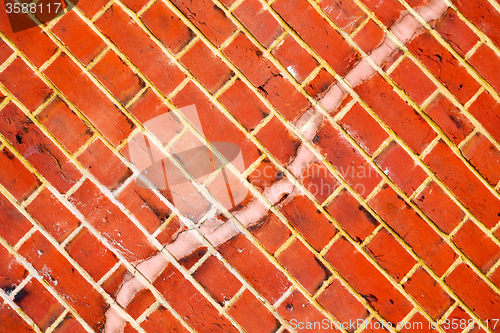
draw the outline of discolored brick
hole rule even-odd
[[[0,246],[0,288],[7,293],[9,293],[15,289],[23,280],[24,278],[28,276],[28,272],[19,262],[4,246]]]
[[[471,50],[474,45],[479,41],[479,38],[467,25],[456,13],[453,9],[449,8],[444,15],[433,24],[436,30],[461,56],[465,56],[466,53]]]
[[[138,292],[131,301],[128,305],[126,309],[127,313],[131,315],[135,320],[141,315],[156,301],[155,297],[149,289],[145,289]]]
[[[315,99],[318,100],[323,97],[330,88],[336,81],[335,77],[329,73],[326,69],[322,68],[318,73],[309,83],[305,88],[308,94]]]
[[[318,63],[290,34],[279,44],[273,49],[272,53],[296,80],[298,83],[302,83],[318,65]]]
[[[385,37],[385,33],[374,21],[370,19],[356,34],[353,38],[353,40],[364,52],[368,54],[382,43]]]
[[[375,0],[361,0],[376,16],[387,28],[391,28],[394,24],[402,15],[405,9],[397,0],[385,0],[381,1]]]
[[[0,168],[2,171],[0,174],[0,183],[18,202],[22,202],[32,194],[41,184],[37,177],[26,167],[22,163],[8,148],[3,148],[0,152]]]
[[[278,218],[274,213],[271,212],[258,221],[255,225],[248,228],[254,237],[263,245],[265,249],[271,253],[275,253],[284,243],[292,234],[289,228],[281,221]]]
[[[305,168],[300,180],[303,185],[316,199],[320,203],[322,203],[331,196],[334,192],[340,185],[340,183],[334,176],[326,167],[326,166],[320,163],[311,163]]]
[[[0,305],[0,330],[7,332],[14,331],[17,333],[29,333],[36,332],[31,326],[22,319],[23,318],[7,304],[3,302]]]
[[[367,16],[362,9],[358,7],[356,3],[352,0],[341,1],[333,0],[323,0],[318,3],[323,10],[338,26],[340,28],[349,34],[353,32],[360,26]]]
[[[86,331],[78,321],[70,314],[68,314],[57,326],[54,330],[53,332],[56,333],[85,333]]]
[[[256,136],[266,149],[283,165],[287,165],[295,154],[297,149],[301,142],[292,132],[288,130],[285,126],[277,117],[273,117],[264,127],[260,129]]]

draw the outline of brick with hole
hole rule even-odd
[[[313,98],[317,100],[321,99],[336,81],[335,77],[326,70],[327,69],[322,68],[316,75],[308,84],[305,88],[306,92]]]
[[[146,317],[146,319],[141,323],[141,327],[147,332],[164,333],[176,332],[181,333],[187,333],[189,332],[173,315],[168,309],[160,305],[156,310]]]
[[[295,154],[297,149],[301,142],[292,132],[285,127],[281,120],[274,116],[264,127],[260,129],[256,136],[264,146],[282,165],[286,166],[291,160],[291,159]]]
[[[73,154],[86,142],[92,137],[93,131],[71,110],[58,95],[54,100],[49,103],[37,116],[38,119],[61,144],[72,154]]]
[[[500,180],[500,170],[497,165],[500,165],[500,152],[490,141],[485,135],[479,132],[468,141],[461,149],[465,157],[482,176],[486,178],[490,185],[495,186]]]
[[[436,86],[410,58],[406,57],[392,72],[390,76],[418,105],[422,105],[431,95],[436,90]]]
[[[468,112],[469,111],[493,137],[498,143],[500,140],[500,104],[485,90],[474,102],[469,108]]]
[[[316,162],[314,162],[307,165],[303,172],[302,176],[300,180],[303,185],[316,199],[320,203],[322,203],[333,194],[340,185],[340,183],[324,164]]]
[[[232,12],[257,39],[266,49],[283,33],[283,29],[280,24],[259,0],[245,0]]]
[[[44,188],[26,208],[30,215],[53,237],[60,243],[64,241],[80,224],[79,219],[58,199],[54,195],[48,188]]]
[[[29,273],[9,251],[2,245],[0,248],[0,288],[7,293],[9,293],[15,289],[24,279]]]
[[[31,194],[37,190],[41,183],[36,176],[5,146],[0,152],[0,168],[2,171],[0,174],[0,184],[19,202],[21,202],[28,198]]]
[[[279,327],[279,322],[260,300],[255,297],[247,288],[231,306],[228,310],[228,313],[249,333],[271,333],[276,331]]]
[[[159,39],[163,45],[164,45],[174,54],[176,54],[182,50],[195,36],[194,32],[162,1],[157,1],[142,14],[141,19],[144,23],[151,31],[155,37]]]
[[[199,82],[201,82],[208,91],[213,94],[217,92],[234,74],[232,70],[218,57],[208,47],[202,40],[197,40],[191,47],[180,59],[180,60]]]
[[[252,234],[262,245],[266,250],[272,254],[276,252],[285,242],[291,235],[291,231],[274,213],[270,212],[269,214],[265,216],[261,219],[254,225],[248,228]]]
[[[156,301],[156,299],[152,292],[148,289],[145,289],[138,292],[127,306],[126,309],[127,313],[131,315],[135,319],[142,315],[145,311],[149,309],[152,304]]]
[[[221,261],[214,256],[210,256],[198,267],[193,276],[208,292],[214,299],[217,302],[223,306],[228,301],[239,291],[242,285],[240,281],[227,269]]]
[[[24,321],[22,317],[7,304],[3,302],[0,306],[0,330],[7,332],[25,333],[29,333],[36,332],[28,323]]]
[[[0,73],[0,81],[29,111],[33,112],[49,98],[52,93],[52,89],[45,84],[38,76],[19,56]]]
[[[317,300],[321,306],[325,308],[329,313],[341,323],[347,323],[358,322],[358,320],[365,320],[369,314],[367,310],[359,300],[343,285],[339,279],[335,279],[317,298]],[[346,327],[347,331],[352,332],[356,329],[350,325]]]
[[[449,8],[443,16],[432,24],[436,30],[463,58],[473,47],[479,40],[479,38],[457,14],[453,9]]]
[[[318,62],[313,58],[311,54],[302,47],[291,35],[287,35],[284,40],[273,49],[272,53],[296,80],[298,83],[302,83],[318,65]]]
[[[352,0],[339,1],[335,0],[323,0],[319,2],[319,5],[326,14],[334,21],[337,26],[347,33],[350,34],[360,26],[367,16],[359,6]]]
[[[384,228],[379,231],[366,247],[367,250],[383,269],[397,281],[400,282],[413,267],[417,262],[411,255],[396,239],[393,235],[392,235]]]
[[[353,38],[353,41],[367,54],[368,54],[382,43],[385,37],[385,33],[371,18],[356,34]]]
[[[180,271],[171,264],[169,264],[154,282],[155,288],[162,294],[165,299],[188,323],[191,327],[197,331],[208,332],[239,332],[228,319],[220,315],[219,311],[210,303],[208,299],[195,288],[192,283],[185,278]]]

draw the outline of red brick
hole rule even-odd
[[[469,320],[473,320],[461,307],[456,307],[447,318],[445,322],[439,326],[447,333],[461,333],[463,330],[463,328],[460,328],[460,324],[464,322],[464,319],[468,326],[470,324]],[[476,327],[469,332],[476,332],[478,327],[477,325],[473,325]],[[456,325],[452,325],[456,323]]]
[[[323,292],[322,294],[317,297],[317,301],[334,317],[341,323],[357,322],[359,319],[363,320],[368,316],[368,312],[365,308],[342,284],[339,279],[335,279]],[[355,328],[349,327],[345,327],[349,332],[353,332]]]
[[[32,217],[59,242],[63,242],[80,224],[78,218],[73,215],[70,210],[63,205],[50,191],[48,188],[44,188],[26,208]]]
[[[318,3],[323,10],[336,24],[336,25],[347,33],[350,34],[360,26],[367,16],[362,9],[358,7],[356,3],[352,0],[339,1],[337,0],[323,0]]]
[[[281,164],[286,165],[290,162],[290,160],[296,153],[296,151],[301,142],[293,133],[289,131],[281,121],[276,117],[274,117],[262,128],[259,131],[256,136],[264,146]]]
[[[69,254],[80,266],[86,270],[95,281],[99,281],[117,262],[118,260],[115,255],[102,244],[102,242],[89,232],[88,229],[84,228],[66,245],[65,249]]]
[[[351,143],[346,139],[343,133],[335,128],[327,122],[324,122],[316,134],[316,136],[313,140],[316,146],[326,158],[339,172],[349,185],[363,197],[366,198],[380,182],[382,178],[372,166],[367,163],[367,162]]]
[[[431,220],[443,231],[448,234],[452,232],[464,218],[465,214],[461,209],[443,190],[436,182],[431,181],[414,200],[414,201]]]
[[[498,143],[500,140],[500,104],[496,102],[494,98],[487,92],[485,91],[478,97],[474,103],[470,106],[468,110],[484,127],[495,139]]]
[[[354,37],[353,36],[353,40],[364,52],[368,54],[382,43],[385,37],[385,33],[374,21],[370,19],[362,29],[358,31]]]
[[[371,155],[376,151],[389,136],[387,133],[377,122],[360,104],[356,103],[342,118],[339,123],[358,144]]]
[[[365,298],[368,303],[372,306],[388,321],[394,324],[400,322],[408,313],[413,307],[395,287],[359,252],[343,238],[339,238],[333,245],[327,253],[325,257],[354,288],[359,293]]]
[[[262,102],[248,87],[244,82],[239,79],[237,79],[233,84],[220,95],[219,100],[236,119],[244,126],[251,131],[269,114],[269,110]]]
[[[452,249],[412,208],[386,184],[379,193],[371,199],[369,203],[374,209],[380,217],[382,217],[395,232],[400,235],[407,244],[412,247],[413,251],[421,258],[440,276],[445,273],[448,268],[456,259],[457,255]]]
[[[407,0],[407,3],[413,8],[418,8],[424,6],[426,6],[429,2],[429,0]]]
[[[453,237],[453,240],[472,261],[485,273],[495,264],[500,257],[500,249],[498,245],[476,225],[472,221],[468,220],[458,231]]]
[[[256,38],[266,49],[283,33],[283,29],[279,23],[259,0],[245,0],[232,12],[241,22]]]
[[[368,251],[372,256],[396,281],[400,282],[405,276],[414,266],[417,262],[394,237],[385,229],[381,229],[370,242],[367,247]]]
[[[0,73],[0,82],[21,102],[32,112],[34,111],[50,97],[52,91],[21,58],[16,58],[9,66]]]
[[[289,288],[291,284],[287,279],[285,275],[274,266],[257,247],[250,242],[244,235],[240,234],[218,247],[219,252],[259,293],[271,303],[275,303]]]
[[[223,263],[214,256],[209,256],[196,271],[193,276],[208,292],[214,299],[217,302],[223,306],[226,302],[233,298],[235,294],[239,291],[242,285],[240,281],[225,267]]]
[[[46,126],[51,133],[71,154],[74,154],[86,141],[92,137],[93,131],[67,106],[58,96],[52,101],[37,115],[38,120],[44,125]]]
[[[218,310],[186,279],[182,275],[172,264],[169,264],[153,284],[160,292],[170,305],[187,321],[194,330],[210,333],[221,332],[239,332],[225,317],[221,316]]]
[[[192,253],[187,256],[186,256],[179,260],[179,263],[185,268],[189,270],[190,269],[208,252],[208,248],[204,246],[202,246],[193,251]]]
[[[489,319],[491,324],[493,323],[492,319],[500,318],[500,296],[493,290],[478,276],[474,272],[470,267],[463,263],[455,268],[455,270],[446,277],[445,281],[453,290],[458,297],[470,308],[474,309],[474,313],[483,321]],[[498,332],[500,327],[496,326],[494,329],[491,325],[493,332]]]
[[[442,17],[433,23],[434,29],[463,57],[466,53],[472,49],[475,44],[479,41],[479,38],[456,13],[453,9],[449,8]]]
[[[263,245],[266,250],[272,254],[276,252],[292,234],[288,227],[281,221],[278,218],[274,213],[270,212],[269,214],[265,216],[254,225],[248,228],[254,237]]]
[[[14,52],[4,40],[0,40],[0,64],[3,64]]]
[[[425,158],[424,161],[431,169],[470,211],[489,228],[491,228],[498,223],[500,214],[500,200],[493,195],[453,152],[444,142],[440,141]]]
[[[70,314],[68,314],[54,330],[53,333],[85,333],[87,332],[77,320]]]
[[[473,130],[474,126],[461,111],[457,108],[443,95],[439,94],[426,109],[425,112],[432,120],[436,122],[443,131],[455,145],[459,145]]]
[[[28,276],[28,272],[8,251],[4,246],[0,246],[0,288],[7,293],[11,292],[22,282],[24,278]]]
[[[299,83],[302,83],[318,65],[318,62],[289,34],[278,46],[273,49],[272,53],[288,71]]]
[[[32,224],[25,216],[20,213],[17,209],[7,198],[0,194],[0,236],[12,246],[15,246],[18,241],[32,228]]]
[[[427,175],[424,170],[420,167],[400,145],[393,141],[389,146],[384,149],[377,157],[375,161],[379,166],[397,186],[403,190],[407,196],[411,196],[416,189],[422,184],[427,177]]]
[[[133,11],[138,12],[149,2],[145,0],[123,0],[123,3],[128,7],[133,10]]]
[[[19,253],[25,257],[38,271],[43,277],[61,296],[69,305],[73,307],[92,328],[96,328],[101,325],[104,320],[104,313],[108,307],[103,297],[88,283],[41,233],[37,231],[20,247]]]
[[[98,138],[77,157],[81,164],[88,169],[100,182],[111,190],[118,188],[132,173],[130,169]]]
[[[496,74],[500,69],[500,57],[486,44],[482,44],[476,51],[468,60],[471,65],[478,71],[480,75],[490,83],[495,90],[500,90],[500,80]]]
[[[32,194],[41,184],[37,177],[21,163],[21,161],[6,147],[0,151],[0,168],[2,171],[0,174],[0,184],[15,197],[18,202],[22,202]]]
[[[150,38],[144,30],[137,24],[117,4],[113,4],[96,22],[96,26],[104,32],[135,65],[140,69],[163,94],[168,95],[182,82],[185,76],[182,72],[162,50]]]
[[[298,230],[313,247],[319,252],[329,243],[336,233],[336,229],[333,224],[329,221],[321,211],[316,209],[315,205],[306,197],[302,195],[303,196],[296,196],[290,201],[283,203],[280,209],[287,218],[291,225]]]
[[[263,304],[249,291],[245,290],[237,300],[232,305],[228,310],[228,313],[249,333],[271,333],[276,331],[279,327],[279,322]]]
[[[213,94],[219,90],[234,74],[230,68],[218,57],[214,54],[202,40],[199,40],[179,59],[193,75],[197,79],[205,86],[209,92]]]
[[[297,290],[295,290],[282,303],[276,311],[289,322],[293,332],[331,332],[339,332],[324,315]],[[323,321],[328,323],[327,327],[321,325]]]
[[[35,322],[40,329],[45,330],[61,315],[64,310],[64,308],[45,288],[42,284],[35,279],[31,279],[15,296],[14,300],[17,305],[21,307],[24,312]]]
[[[369,236],[378,225],[378,221],[362,206],[359,203],[347,190],[343,190],[340,194],[335,197],[326,208],[326,209],[352,238],[359,243],[363,242],[364,239]]]
[[[358,59],[359,55],[325,19],[305,0],[278,0],[271,5],[278,13],[315,51],[341,76],[345,75],[352,66]]]
[[[144,83],[113,51],[109,51],[105,55],[91,70],[92,72],[103,84],[122,104],[126,104],[144,87]]]
[[[164,2],[160,1],[153,4],[141,17],[141,18],[144,23],[151,31],[172,53],[176,54],[180,51],[193,39],[195,35],[182,21]]]
[[[375,319],[370,320],[367,325],[363,330],[362,333],[385,333],[389,332],[382,323]]]
[[[140,187],[135,182],[131,182],[117,197],[124,205],[141,223],[151,234],[169,217],[171,212],[167,205],[160,200],[160,199],[152,190]]]
[[[383,71],[386,71],[391,68],[391,66],[395,64],[402,55],[403,57],[403,53],[401,50],[397,49],[387,58],[386,59],[381,66],[380,66]]]
[[[146,332],[151,333],[168,333],[172,332],[185,333],[190,332],[173,316],[169,310],[162,306],[160,306],[141,323],[141,327],[145,329]]]
[[[401,332],[408,333],[437,333],[438,331],[434,329],[432,329],[432,327],[427,319],[419,312],[418,312],[413,315],[413,316],[405,325],[401,331]]]
[[[486,0],[480,0],[472,2],[465,0],[453,0],[452,2],[458,9],[462,13],[480,30],[488,36],[496,45],[498,48],[500,45],[500,13],[495,8],[495,7]]]
[[[310,164],[305,168],[300,180],[303,185],[316,199],[320,203],[324,202],[341,184],[327,168],[324,164],[315,162]]]
[[[169,244],[176,240],[178,236],[182,231],[187,230],[187,228],[183,222],[177,217],[179,216],[174,216],[168,223],[166,227],[156,236],[156,239],[163,245]]]
[[[135,329],[133,327],[129,322],[127,322],[123,330],[123,333],[137,333],[139,332]]]
[[[322,68],[318,73],[309,83],[305,88],[306,92],[313,98],[318,101],[324,95],[336,81],[335,77],[329,73],[326,69]]]
[[[395,69],[391,74],[392,79],[419,105],[422,105],[431,95],[436,90],[436,86],[410,58],[404,58],[403,60]]]
[[[380,74],[376,74],[373,78],[357,86],[355,90],[360,96],[380,118],[419,155],[436,136],[436,134],[425,120],[403,100],[397,94],[389,83],[385,81]]]
[[[236,144],[240,147],[246,167],[250,165],[259,157],[259,153],[255,145],[247,139],[243,133],[194,85],[191,81],[171,100],[179,108],[195,104],[203,131],[206,139],[211,142],[231,142]]]
[[[124,213],[107,198],[99,190],[90,180],[86,180],[74,194],[69,199],[84,216],[88,222],[106,237],[110,243],[115,245],[116,249],[127,259],[133,262],[137,260],[144,260],[153,254],[155,250],[150,244],[146,237],[132,222]]]
[[[375,0],[361,0],[377,17],[387,28],[391,28],[396,21],[400,18],[405,9],[397,0],[381,0],[383,1]]]
[[[127,306],[126,309],[127,313],[131,315],[135,320],[141,315],[156,301],[155,297],[149,289],[145,289],[138,292]]]
[[[444,314],[453,303],[452,299],[450,297],[434,279],[420,266],[411,277],[405,282],[404,287],[407,292],[421,305],[432,318],[436,321]]]
[[[105,6],[105,4],[109,2],[108,0],[95,0],[91,2],[85,1],[79,1],[78,6],[77,6],[87,17],[91,18],[100,10]]]
[[[267,158],[265,158],[252,173],[248,176],[248,180],[259,192],[263,193],[265,189],[269,187],[284,177],[283,172],[279,171],[277,167]]]
[[[492,186],[495,186],[500,180],[500,170],[497,165],[500,165],[500,152],[482,133],[478,133],[468,141],[461,149],[465,157],[474,167],[477,170],[485,177]]]
[[[186,0],[173,0],[172,2],[176,5],[207,38],[218,47],[227,39],[228,39],[237,28],[226,15],[223,10],[216,5],[210,0],[202,0],[194,2]]]
[[[110,101],[78,67],[67,55],[62,54],[44,71],[48,77],[78,108],[89,120],[113,145],[117,145],[130,134],[134,127],[133,123]]]
[[[75,11],[70,11],[62,16],[62,17],[51,30],[68,48],[71,53],[72,53],[86,66],[98,55],[106,48],[106,43],[80,18],[78,16]]]
[[[6,332],[27,333],[36,332],[31,326],[24,321],[22,317],[12,309],[5,303],[0,304],[0,330]]]
[[[312,295],[314,295],[318,289],[322,286],[323,282],[329,277],[330,273],[315,257],[313,253],[303,244],[296,238],[284,251],[280,253],[277,259],[298,282]]]
[[[108,279],[101,284],[102,288],[115,299],[125,279],[131,279],[132,275],[122,263],[108,278]]]
[[[429,33],[425,32],[407,44],[408,48],[451,92],[463,105],[471,99],[478,90],[480,86],[478,82],[473,79],[463,66],[459,64],[458,60],[435,39]]]

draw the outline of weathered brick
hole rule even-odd
[[[104,313],[108,307],[104,299],[72,266],[42,234],[37,230],[21,247],[18,252],[25,257],[39,272],[48,283],[60,294],[63,299],[74,308],[91,327],[95,329],[101,325],[104,319]]]
[[[155,250],[150,244],[146,237],[119,208],[103,195],[100,191],[90,180],[86,180],[74,194],[69,199],[85,217],[87,221],[107,238],[110,243],[115,245],[116,249],[126,258],[132,262],[139,260],[144,260],[153,254]]]
[[[477,226],[472,221],[468,220],[458,231],[453,237],[453,240],[472,261],[485,273],[495,264],[500,257],[500,247]]]
[[[47,76],[78,108],[89,120],[113,145],[117,145],[130,134],[134,127],[133,123],[108,99],[67,55],[62,54],[44,71]]]
[[[413,267],[417,262],[394,237],[385,229],[381,229],[370,242],[367,246],[367,250],[372,256],[396,281],[400,282]]]
[[[406,291],[412,295],[412,296],[426,311],[436,322],[448,309],[453,303],[452,299],[450,297],[434,279],[420,266],[411,277],[405,282],[404,287]]]
[[[181,83],[185,76],[182,72],[161,49],[150,38],[145,31],[128,16],[119,5],[113,4],[96,22],[96,26],[104,32],[120,49],[153,83],[163,94],[168,95]]]
[[[425,100],[430,97],[432,93],[436,90],[436,86],[410,58],[404,58],[402,62],[397,66],[391,74],[391,78],[419,105],[422,105]]]
[[[166,227],[156,236],[156,239],[163,245],[169,244],[171,243],[176,239],[180,232],[181,232],[188,229],[187,228],[184,223],[180,220],[178,216],[174,216],[168,223]]]
[[[217,248],[220,254],[265,298],[271,303],[276,302],[288,289],[291,285],[284,274],[277,269],[264,255],[264,254],[243,235],[241,233]]]
[[[408,313],[412,309],[412,305],[403,296],[368,260],[349,243],[344,238],[340,238],[332,246],[325,256],[325,257],[354,288],[359,293],[365,298],[368,303],[372,306],[388,321],[394,324],[400,322]]]
[[[106,43],[77,15],[75,11],[70,11],[62,16],[62,17],[51,30],[68,48],[71,53],[72,53],[86,66],[99,54],[106,48]]]
[[[155,301],[155,297],[149,289],[145,289],[138,292],[127,306],[126,309],[127,313],[131,315],[135,320],[146,311]]]
[[[44,125],[45,125],[53,136],[73,155],[86,141],[92,137],[93,132],[59,97],[57,97],[49,104],[37,115],[37,119]]]
[[[488,81],[495,90],[500,90],[500,80],[496,74],[500,69],[500,57],[496,54],[494,50],[490,48],[487,44],[482,44],[476,51],[468,60],[471,65],[477,70],[482,77]]]
[[[324,122],[319,129],[313,141],[318,149],[335,168],[339,171],[341,175],[351,187],[363,197],[366,198],[380,182],[382,178],[373,167],[369,164],[349,141],[348,142],[343,133],[335,128],[329,122]]]
[[[280,210],[285,215],[292,226],[296,228],[315,249],[319,252],[326,246],[336,233],[336,229],[333,225],[316,207],[306,196],[295,196],[292,200],[282,204]]]
[[[300,180],[303,185],[316,199],[320,203],[324,202],[341,184],[340,183],[331,172],[327,169],[325,165],[321,163],[314,162],[309,164],[304,170],[302,176]]]
[[[305,0],[278,0],[271,5],[285,21],[334,69],[341,76],[345,75],[347,72],[358,59],[359,55],[325,19]]]
[[[267,158],[265,158],[252,173],[248,176],[248,180],[259,192],[263,193],[266,188],[267,188],[284,177],[283,172],[279,171],[277,167]]]
[[[357,143],[371,155],[376,151],[389,136],[387,133],[367,111],[357,102],[342,118],[339,123]]]
[[[495,139],[498,143],[500,140],[500,103],[497,103],[495,99],[486,91],[478,97],[474,103],[470,106],[468,110],[484,127]]]
[[[198,40],[180,59],[180,60],[200,83],[202,83],[209,92],[213,94],[219,90],[234,74],[230,68],[218,57],[214,54],[202,40]]]
[[[9,305],[3,302],[0,306],[0,329],[3,331],[8,332],[25,333],[29,333],[36,332],[29,324],[24,321],[22,317],[11,308],[10,309]]]
[[[225,302],[230,300],[240,289],[242,285],[240,281],[227,269],[221,261],[214,256],[211,256],[205,260],[200,267],[198,267],[193,276],[208,292],[214,299],[217,302],[223,306]]]
[[[132,275],[122,263],[108,278],[108,279],[101,284],[102,288],[115,299],[126,277],[128,280]]]
[[[497,165],[500,165],[500,152],[483,134],[479,132],[464,145],[461,150],[466,158],[474,167],[477,170],[485,177],[492,186],[495,186],[500,180],[500,170]]]
[[[456,13],[453,9],[449,8],[444,15],[433,23],[434,28],[461,56],[465,56],[466,53],[471,50],[474,45],[479,41],[479,38]]]
[[[280,24],[263,5],[259,0],[245,0],[232,12],[257,39],[263,46],[267,48],[283,33],[283,29]]]
[[[63,242],[80,224],[80,220],[54,196],[48,188],[44,188],[26,208],[32,217],[41,225],[59,242]]]
[[[239,332],[225,317],[220,315],[218,310],[182,275],[180,271],[175,268],[172,264],[169,264],[157,279],[155,280],[154,285],[160,292],[167,301],[195,330],[200,331],[213,333],[218,332]]]
[[[21,102],[32,112],[34,111],[50,97],[52,91],[36,74],[22,59],[18,57],[5,69],[0,74],[0,82]]]
[[[471,99],[478,90],[480,86],[478,82],[473,78],[451,53],[447,50],[431,35],[426,31],[407,44],[408,49],[439,79],[462,104],[464,104]]]
[[[263,245],[265,249],[271,253],[275,253],[284,243],[292,234],[288,227],[281,221],[278,218],[274,213],[270,212],[270,213],[259,220],[257,224],[248,228],[254,237]]]
[[[241,295],[231,306],[228,310],[228,313],[249,333],[271,333],[276,331],[279,326],[279,322],[263,304],[249,291],[245,290]]]
[[[141,327],[143,327],[147,332],[164,333],[174,332],[183,333],[187,333],[189,332],[172,314],[169,310],[162,306],[160,307],[152,313],[141,323]]]
[[[400,235],[406,243],[412,247],[413,251],[427,263],[439,276],[445,273],[448,268],[456,259],[457,255],[433,229],[393,190],[386,184],[379,193],[371,199],[369,203],[374,209],[380,217],[382,217],[393,230]]]
[[[293,133],[289,131],[281,121],[277,117],[273,117],[264,127],[260,129],[256,136],[257,138],[272,155],[277,158],[280,163],[284,165],[287,165],[295,154],[297,149],[301,142]]]
[[[309,83],[305,88],[306,92],[313,98],[317,100],[324,96],[329,89],[336,81],[335,77],[329,73],[326,69],[322,68],[318,73]]]
[[[28,169],[21,162],[8,148],[3,148],[0,152],[0,168],[2,171],[0,174],[0,184],[15,197],[18,202],[22,202],[32,194],[41,184],[37,177]]]
[[[87,332],[82,326],[73,316],[70,312],[53,331],[55,333],[83,333]]]
[[[280,44],[273,49],[272,53],[296,80],[301,83],[305,80],[318,65],[318,62],[289,34]]]
[[[373,78],[357,86],[355,90],[360,96],[383,121],[417,153],[420,154],[426,147],[436,136],[436,134],[425,120],[403,100],[399,96],[388,82],[386,82],[380,74],[376,74]]]
[[[361,30],[359,30],[353,38],[353,40],[364,52],[368,54],[382,43],[385,37],[385,33],[374,21],[370,19]]]
[[[401,18],[402,14],[406,9],[396,0],[384,0],[380,1],[374,0],[361,0],[377,17],[387,28],[391,28],[394,24],[397,21]]]
[[[500,218],[500,200],[493,195],[453,152],[444,142],[440,141],[425,158],[424,161],[431,169],[475,216],[489,228],[497,224]]]
[[[340,28],[349,34],[353,32],[360,26],[367,16],[359,6],[352,0],[341,1],[333,0],[322,0],[318,3],[323,10],[337,25]]]
[[[22,282],[24,278],[28,276],[28,272],[8,251],[4,246],[0,246],[0,288],[7,293],[12,291]]]

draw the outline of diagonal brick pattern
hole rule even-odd
[[[22,15],[34,27],[14,32],[7,13],[10,3],[21,8],[24,1],[4,1],[0,12],[0,332],[76,333],[83,332],[125,333],[186,332],[436,332],[445,333],[500,332],[500,79],[500,6],[496,0],[98,0],[63,1],[65,12],[48,21],[35,11]],[[32,1],[41,8],[51,1]],[[208,156],[205,162],[191,159],[195,156]],[[239,147],[233,157],[227,147]]]

